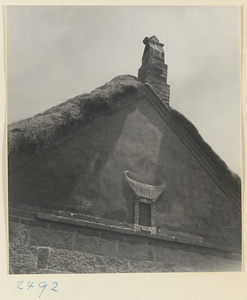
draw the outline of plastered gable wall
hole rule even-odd
[[[134,208],[132,199],[124,194],[123,183],[123,172],[129,170],[132,178],[140,182],[158,185],[165,180],[167,187],[157,203],[156,210],[156,224],[158,228],[198,235],[208,240],[221,244],[235,245],[239,247],[241,240],[233,236],[239,236],[240,228],[240,214],[232,207],[231,203],[170,127],[148,100],[142,92],[134,98],[126,99],[127,105],[118,112],[92,123],[74,137],[59,144],[41,156],[10,172],[9,179],[9,193],[10,205],[17,203],[24,203],[91,215],[126,222],[133,223],[134,219],[133,212]]]

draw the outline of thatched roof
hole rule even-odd
[[[196,142],[200,149],[218,169],[228,182],[233,184],[236,190],[240,193],[241,189],[241,181],[239,176],[230,170],[226,164],[218,155],[205,141],[200,134],[197,129],[185,116],[174,109],[170,108],[169,110],[174,120],[178,123],[182,125],[184,129],[188,132],[195,142]]]
[[[129,75],[123,75],[115,78],[103,86],[96,89],[88,94],[80,95],[52,108],[45,111],[30,118],[12,123],[8,127],[8,155],[16,154],[25,149],[34,152],[39,148],[47,146],[51,141],[55,140],[68,133],[73,128],[86,123],[94,114],[101,110],[111,106],[117,101],[120,96],[129,92],[137,91],[142,84],[136,77]]]
[[[33,117],[13,123],[8,126],[8,154],[11,156],[19,153],[25,149],[34,154],[40,148],[48,146],[53,141],[69,133],[72,129],[85,124],[90,120],[96,117],[99,111],[112,107],[124,94],[137,91],[143,84],[136,77],[129,75],[122,75],[116,77],[109,82],[88,94],[84,94],[68,100],[65,102]],[[176,123],[179,123],[190,135],[210,160],[215,164],[226,179],[233,184],[238,191],[240,191],[240,180],[239,176],[230,171],[225,163],[203,139],[194,125],[185,117],[174,109],[169,108],[169,111]]]

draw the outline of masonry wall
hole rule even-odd
[[[203,271],[213,272],[214,271],[241,271],[241,263],[240,256],[234,255],[228,252],[215,249],[205,245],[197,246],[179,241],[175,242],[159,240],[152,237],[134,235],[121,233],[121,230],[104,230],[100,223],[94,227],[63,224],[63,217],[60,222],[55,222],[38,219],[36,212],[25,209],[10,208],[9,215],[9,238],[10,243],[9,260],[9,270],[10,274],[30,273],[113,273],[117,272],[121,273],[138,272],[180,272]]]
[[[166,182],[166,187],[165,191],[158,201],[156,209],[156,226],[161,230],[168,230],[196,235],[214,243],[235,249],[239,252],[241,248],[241,214],[233,206],[229,198],[210,176],[205,165],[200,164],[195,157],[176,134],[143,92],[124,98],[118,112],[113,114],[108,111],[104,116],[88,124],[61,141],[54,144],[43,154],[9,171],[9,202],[12,207],[21,203],[48,208],[59,209],[65,211],[81,213],[97,217],[133,224],[134,216],[132,199],[125,197],[123,187],[123,172],[129,170],[131,178],[140,182],[157,185]]]

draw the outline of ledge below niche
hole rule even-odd
[[[67,216],[61,215],[63,212],[59,212],[59,214],[37,213],[37,219],[45,221],[57,222],[57,223],[81,227],[102,231],[114,234],[120,234],[128,236],[132,236],[132,240],[136,239],[137,241],[141,239],[146,240],[149,244],[156,245],[163,247],[169,243],[169,245],[175,248],[179,248],[181,247],[189,251],[201,252],[205,254],[211,254],[225,257],[235,259],[241,259],[241,255],[232,251],[218,247],[215,244],[203,241],[202,237],[191,235],[186,233],[162,231],[158,229],[156,230],[142,230],[142,228],[136,228],[135,224],[123,223],[118,222],[104,219],[85,216],[85,220],[82,215],[72,214],[68,215],[68,213],[65,213]]]

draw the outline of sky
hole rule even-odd
[[[104,84],[119,75],[128,74],[137,76],[144,49],[143,38],[155,35],[164,46],[165,61],[168,66],[168,81],[171,91],[170,105],[188,118],[197,128],[204,139],[227,164],[231,170],[240,175],[240,74],[239,7],[210,7],[122,6],[7,6],[7,83],[8,123],[30,117],[80,94],[87,93]]]

